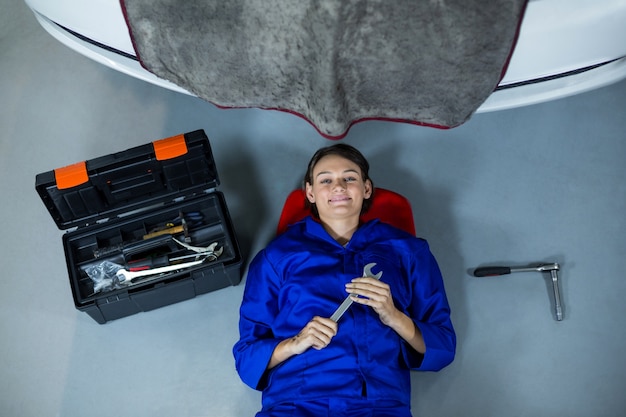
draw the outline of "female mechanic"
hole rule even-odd
[[[450,318],[450,311],[440,271],[426,241],[377,220],[360,224],[360,214],[369,208],[374,190],[373,181],[368,177],[369,163],[357,149],[344,143],[317,150],[310,161],[304,179],[305,193],[313,215],[291,226],[256,255],[250,265],[240,311],[240,338],[233,348],[237,371],[247,385],[262,392],[262,409],[256,417],[283,416],[343,416],[398,417],[411,416],[410,370],[437,371],[451,363],[455,355],[456,338]],[[354,302],[337,322],[329,318],[348,294]],[[380,280],[363,276],[364,266],[374,262],[373,273],[383,272]]]

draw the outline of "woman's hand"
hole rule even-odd
[[[351,294],[352,300],[357,303],[369,306],[378,314],[382,323],[391,327],[395,319],[396,321],[402,313],[395,307],[389,285],[376,279],[367,277],[354,278],[351,282],[346,284],[346,291]]]
[[[346,284],[346,291],[351,294],[353,302],[369,306],[378,314],[382,323],[390,327],[412,347],[418,352],[424,354],[426,350],[425,343],[421,331],[415,324],[411,318],[396,308],[394,304],[393,299],[389,285],[373,278],[365,277],[353,279],[351,282]]]
[[[291,339],[292,343],[292,349],[295,355],[302,353],[311,347],[317,350],[320,350],[326,347],[330,342],[332,338],[336,335],[338,326],[336,322],[327,318],[316,316],[295,336]]]
[[[326,347],[337,333],[337,323],[327,318],[316,316],[295,336],[281,341],[275,348],[268,366],[268,370],[283,362],[292,356],[301,354],[310,348],[320,350]]]

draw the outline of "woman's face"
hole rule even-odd
[[[306,193],[308,200],[316,205],[321,219],[337,219],[360,215],[364,199],[370,198],[372,191],[371,181],[362,179],[361,171],[358,165],[347,159],[337,155],[328,155],[319,160],[313,169],[312,183],[306,183]]]

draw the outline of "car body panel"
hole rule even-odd
[[[494,111],[543,102],[605,86],[626,78],[626,17],[626,0],[603,0],[600,4],[594,0],[530,0],[520,27],[519,36],[505,74],[498,87],[478,110],[478,112]],[[156,76],[144,69],[136,59],[132,43],[119,0],[91,0],[87,2],[76,0],[26,0],[42,27],[61,42],[80,53],[105,65],[132,76],[175,91],[191,94],[186,90]]]

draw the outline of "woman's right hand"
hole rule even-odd
[[[309,348],[311,347],[317,350],[325,348],[336,334],[338,328],[337,323],[330,319],[317,316],[315,316],[297,335],[290,339],[291,341],[291,348],[294,354],[301,354]]]
[[[310,348],[318,350],[325,348],[336,334],[338,328],[337,323],[330,319],[316,316],[295,336],[281,341],[275,348],[267,368],[271,369],[293,356],[301,354]]]

